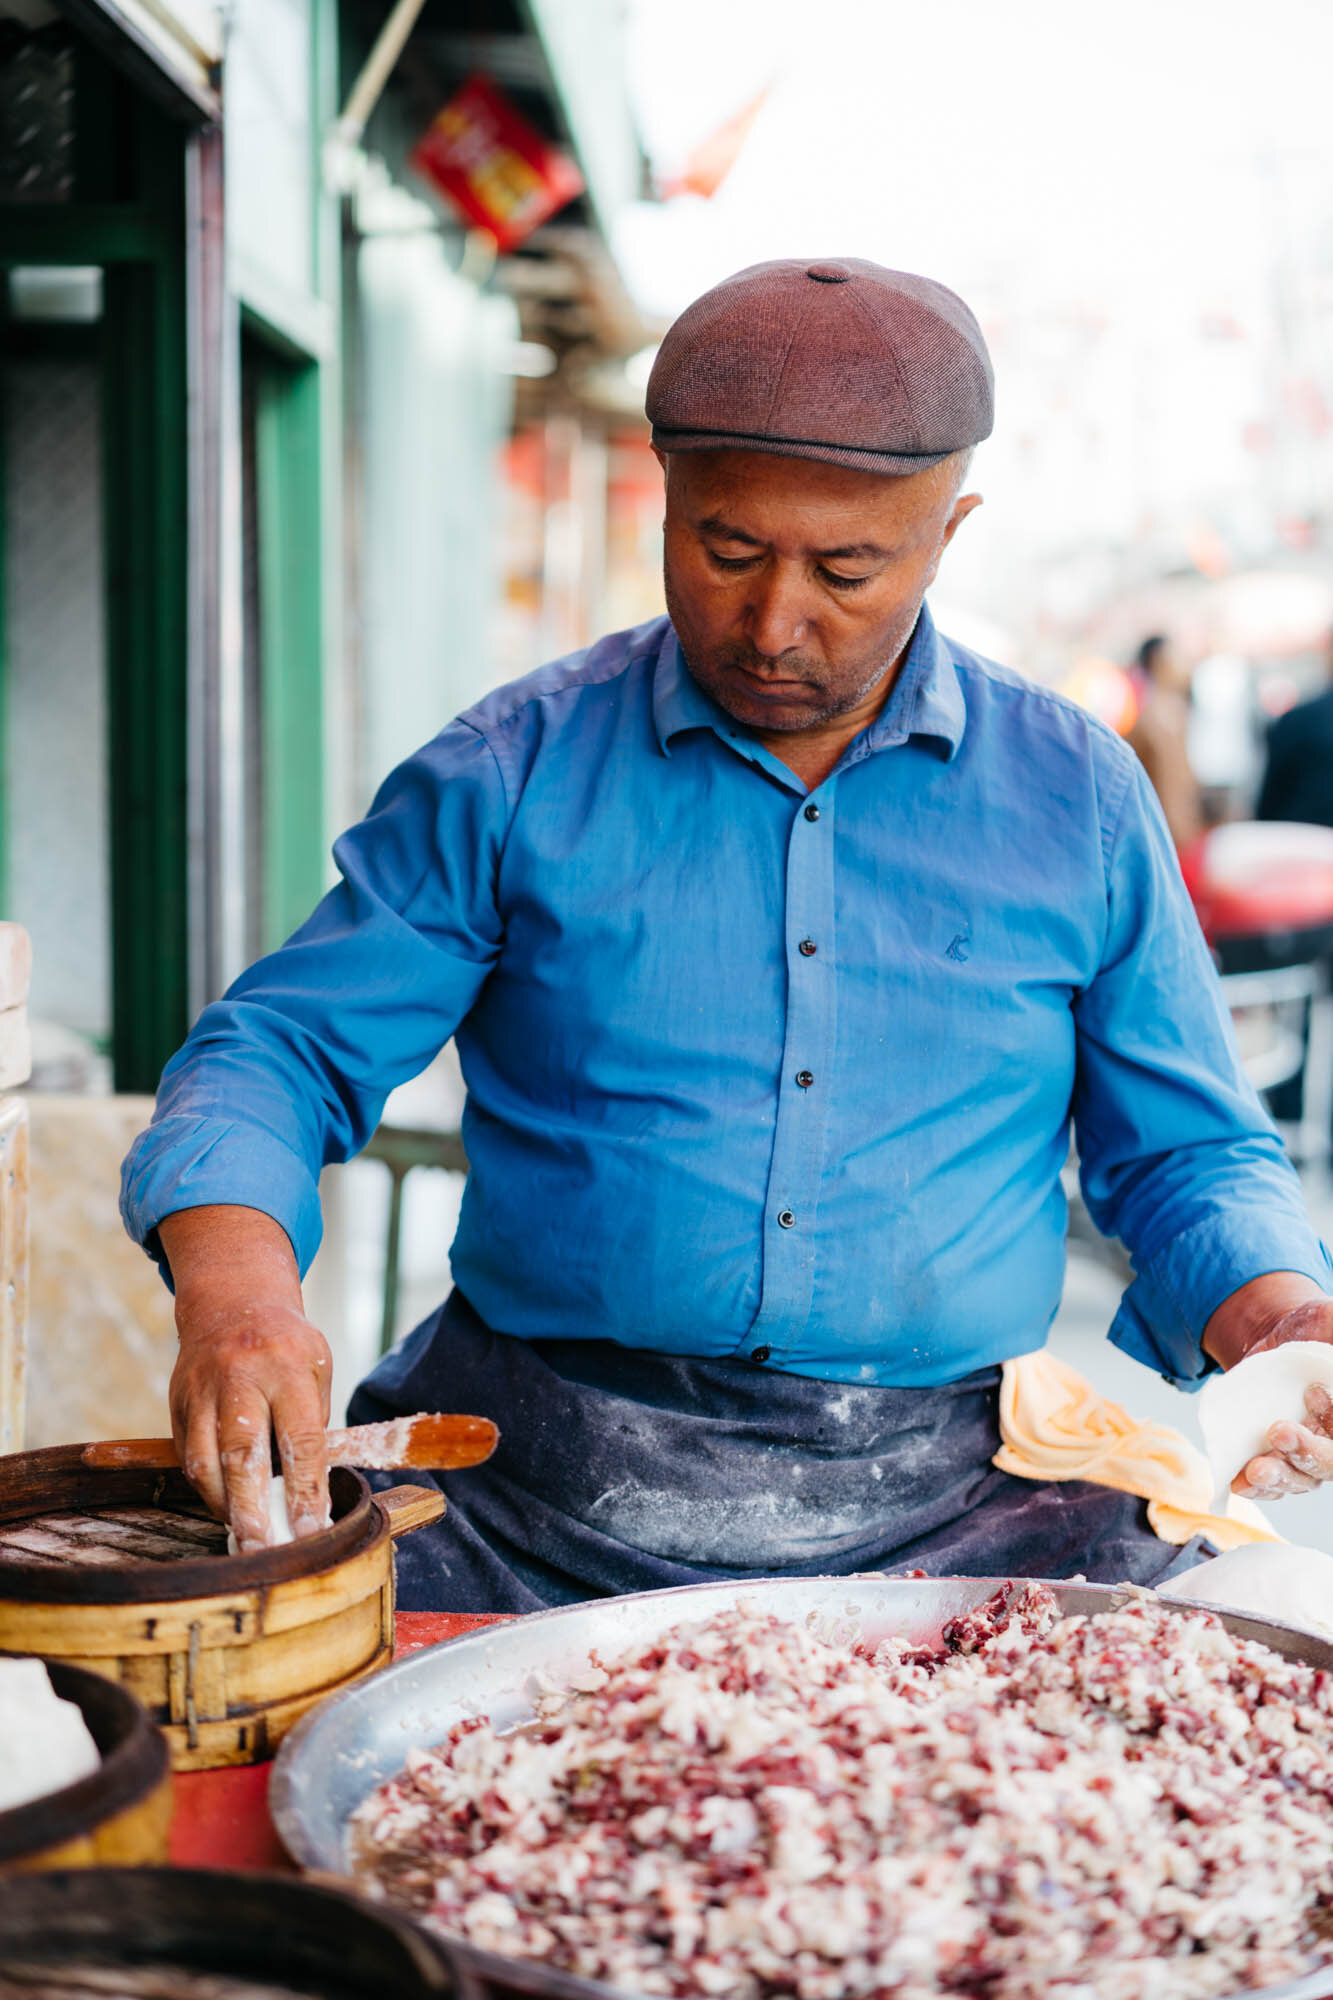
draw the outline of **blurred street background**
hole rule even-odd
[[[330,845],[390,768],[489,687],[660,609],[661,484],[641,410],[655,344],[672,315],[727,272],[768,257],[857,255],[942,278],[978,311],[996,362],[998,424],[974,463],[985,504],[951,550],[931,605],[950,635],[1086,704],[1131,741],[1154,779],[1230,995],[1244,1059],[1280,1121],[1327,1234],[1333,1054],[1327,979],[1333,926],[1333,190],[1333,12],[1320,0],[1133,0],[1099,11],[1042,0],[956,0],[948,9],[845,0],[141,0],[0,0],[0,910],[32,933],[34,1041],[30,1443],[161,1430],[173,1344],[167,1295],[115,1221],[116,1174],[163,1065],[203,1003],[302,920],[331,878]],[[309,1308],[335,1346],[339,1406],[381,1349],[441,1299],[462,1178],[459,1078],[451,1053],[392,1098],[368,1157],[325,1175],[326,1241],[308,1286]],[[1072,1176],[1071,1272],[1056,1347],[1136,1414],[1193,1427],[1192,1405],[1104,1342],[1128,1268],[1081,1218]],[[1284,1508],[1283,1531],[1333,1548],[1333,1502]]]

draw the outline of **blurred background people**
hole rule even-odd
[[[1328,683],[1323,691],[1287,710],[1270,725],[1267,741],[1267,761],[1255,814],[1258,819],[1333,826],[1333,634],[1330,634],[1326,663]]]
[[[1143,639],[1135,658],[1136,678],[1140,691],[1138,712],[1128,737],[1157,794],[1177,851],[1189,846],[1205,829],[1199,784],[1191,765],[1188,749],[1190,673],[1166,635],[1156,634]]]

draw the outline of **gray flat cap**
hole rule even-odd
[[[993,374],[984,338],[972,312],[956,294],[932,280],[852,258],[823,261],[785,260],[754,265],[727,279],[690,305],[668,329],[652,369],[645,403],[655,445],[667,452],[725,448],[758,450],[895,475],[923,470],[987,437],[993,427]]]

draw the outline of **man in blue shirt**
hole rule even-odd
[[[999,1363],[1041,1346],[1061,1295],[1065,1212],[1059,1179],[1073,1118],[1090,1212],[1129,1246],[1136,1270],[1111,1336],[1148,1365],[1186,1385],[1264,1343],[1333,1336],[1330,1270],[1276,1136],[1237,1065],[1217,987],[1156,803],[1131,752],[1085,713],[937,635],[923,600],[945,548],[979,497],[965,488],[971,447],[991,429],[991,371],[979,327],[960,300],[932,282],[850,260],[755,266],[698,300],[667,334],[650,383],[649,412],[667,476],[665,618],[494,692],[395,772],[336,851],[343,880],[299,932],[206,1011],[164,1075],[156,1118],[125,1164],[126,1223],[171,1268],[181,1340],[171,1411],[186,1470],[249,1547],[260,1542],[271,1431],[281,1451],[297,1533],[319,1525],[328,1349],[303,1316],[299,1279],[318,1242],[317,1171],[365,1144],[388,1093],[455,1035],[469,1092],[463,1131],[472,1168],[451,1261],[458,1290],[358,1391],[353,1416],[469,1407],[497,1418],[503,1441],[488,1466],[447,1477],[447,1520],[407,1546],[404,1601],[461,1609],[523,1610],[592,1594],[758,1571],[798,1574],[914,1564],[937,1571],[1159,1578],[1170,1562],[1129,1497],[1086,1485],[1032,1486],[993,1469]],[[1261,1494],[1311,1485],[1333,1467],[1333,1437],[1316,1420],[1280,1428],[1239,1484]]]

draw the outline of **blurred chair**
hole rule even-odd
[[[424,1167],[468,1173],[468,1161],[459,1132],[403,1127],[381,1124],[364,1149],[361,1158],[378,1160],[388,1168],[392,1180],[384,1259],[383,1296],[379,1354],[386,1354],[393,1344],[400,1278],[401,1228],[404,1183],[413,1168]]]

